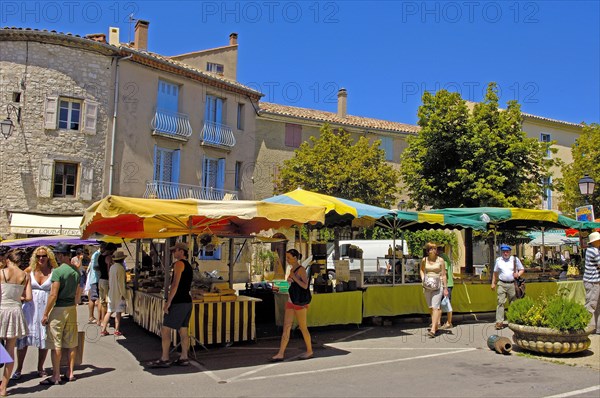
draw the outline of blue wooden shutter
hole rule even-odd
[[[219,160],[218,158],[217,179],[217,184],[216,188],[218,189],[222,189],[224,188],[225,174],[225,160],[224,158],[220,158]]]
[[[174,184],[179,182],[180,172],[180,150],[174,150],[172,154],[172,173],[171,180]]]

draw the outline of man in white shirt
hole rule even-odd
[[[491,290],[497,289],[496,329],[497,330],[504,329],[504,317],[505,305],[508,297],[509,303],[516,299],[516,295],[514,283],[515,279],[519,278],[524,272],[524,268],[518,257],[511,255],[511,247],[507,245],[503,244],[500,248],[502,255],[496,259],[492,277]]]

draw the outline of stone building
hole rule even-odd
[[[254,153],[246,148],[254,148],[255,132],[254,110],[262,94],[237,82],[237,34],[231,34],[227,46],[170,57],[148,52],[148,21],[137,20],[134,43],[120,43],[118,28],[110,28],[108,34],[94,34],[83,37],[55,32],[10,28],[0,29],[0,109],[7,109],[14,126],[12,135],[5,139],[0,149],[1,178],[0,233],[1,237],[68,233],[79,235],[76,222],[91,203],[109,194],[136,197],[170,198],[193,197],[203,199],[241,199],[253,197],[252,184],[246,184],[253,173]]]

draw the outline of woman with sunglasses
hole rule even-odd
[[[17,367],[11,379],[16,380],[20,378],[28,346],[38,347],[38,359],[37,372],[39,377],[45,377],[47,374],[44,368],[44,363],[47,356],[46,341],[46,328],[41,325],[41,321],[47,302],[51,287],[51,277],[53,269],[58,266],[53,252],[47,246],[40,246],[35,249],[31,256],[28,270],[30,275],[32,292],[32,301],[28,302],[23,305],[23,309],[29,330],[28,335],[17,342]]]

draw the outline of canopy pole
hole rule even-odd
[[[545,257],[546,253],[545,246],[545,238],[544,234],[545,230],[545,227],[541,227],[542,237],[542,258],[541,256],[542,264],[542,274],[546,273],[545,272]]]
[[[229,287],[233,289],[233,270],[235,262],[234,253],[234,240],[233,238],[229,238],[229,253],[228,257],[229,265]]]

